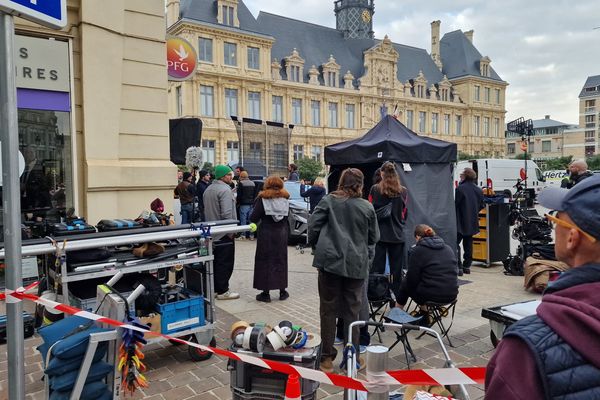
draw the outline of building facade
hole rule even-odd
[[[562,122],[551,119],[550,115],[546,115],[544,119],[533,120],[533,133],[530,137],[527,149],[533,160],[540,162],[550,159],[567,156],[574,156],[574,154],[568,146],[574,139],[572,131],[577,125]],[[513,158],[524,153],[521,136],[512,132],[506,131],[506,157]]]
[[[539,161],[560,157],[570,156],[574,159],[588,158],[600,154],[600,75],[588,77],[579,95],[579,125],[569,124],[553,120],[548,115],[543,119],[533,121],[534,133],[530,139],[528,149],[534,160]],[[521,137],[506,131],[506,156],[512,158],[524,152],[521,146]]]
[[[360,136],[376,124],[384,113],[397,114],[400,121],[417,133],[458,143],[460,150],[472,154],[500,157],[504,155],[505,91],[507,85],[492,68],[490,58],[482,56],[473,44],[473,32],[453,31],[440,38],[440,20],[431,23],[431,51],[394,43],[387,36],[382,40],[374,39],[372,27],[375,8],[373,0],[339,0],[334,2],[336,29],[262,12],[255,18],[241,0],[168,0],[167,5],[168,34],[184,38],[197,47],[198,71],[189,81],[169,83],[169,117],[197,117],[203,120],[202,143],[205,162],[220,163],[239,160],[239,117],[261,124],[267,121],[293,127],[289,143],[289,162],[305,156],[321,160],[324,146]]]
[[[167,105],[167,73],[165,59],[165,23],[164,0],[114,2],[107,8],[103,2],[68,0],[68,24],[63,30],[51,30],[21,19],[16,19],[16,58],[19,143],[23,161],[21,167],[21,204],[24,222],[40,223],[56,222],[70,212],[83,217],[93,224],[104,218],[134,218],[157,197],[167,200],[172,198],[172,189],[176,183],[176,166],[170,162]],[[170,209],[171,201],[164,201]]]

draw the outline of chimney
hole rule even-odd
[[[431,22],[431,56],[437,67],[442,71],[442,65],[440,51],[440,27],[441,21],[437,20]]]
[[[180,0],[168,0],[166,7],[167,13],[167,27],[169,27],[175,23],[179,20],[180,12]]]
[[[550,115],[545,115],[545,119],[550,119]]]
[[[471,30],[464,32],[464,35],[468,38],[471,43],[473,43],[473,38],[474,30]]]

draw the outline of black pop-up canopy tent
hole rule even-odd
[[[405,232],[407,245],[414,242],[413,231],[416,224],[429,224],[452,248],[456,247],[456,223],[453,187],[453,170],[457,157],[457,144],[417,135],[393,117],[388,115],[362,137],[349,141],[326,146],[324,155],[326,164],[330,166],[330,174],[327,181],[331,192],[336,187],[341,173],[345,169],[351,167],[360,169],[365,176],[365,195],[371,186],[374,172],[386,161],[392,161],[396,163],[402,184],[408,189],[408,212]]]

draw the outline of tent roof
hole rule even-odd
[[[325,147],[325,163],[329,165],[364,164],[388,161],[393,161],[411,163],[442,163],[457,162],[457,145],[446,141],[420,136],[409,129],[392,116],[388,115],[362,137],[352,140],[331,145]]]

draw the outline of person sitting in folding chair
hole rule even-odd
[[[417,244],[409,250],[408,270],[398,292],[394,293],[396,297],[396,307],[404,309],[409,297],[420,306],[423,314],[428,313],[425,304],[429,302],[448,304],[456,300],[458,294],[457,259],[454,250],[443,241],[430,226],[422,224],[416,226],[414,233]]]

